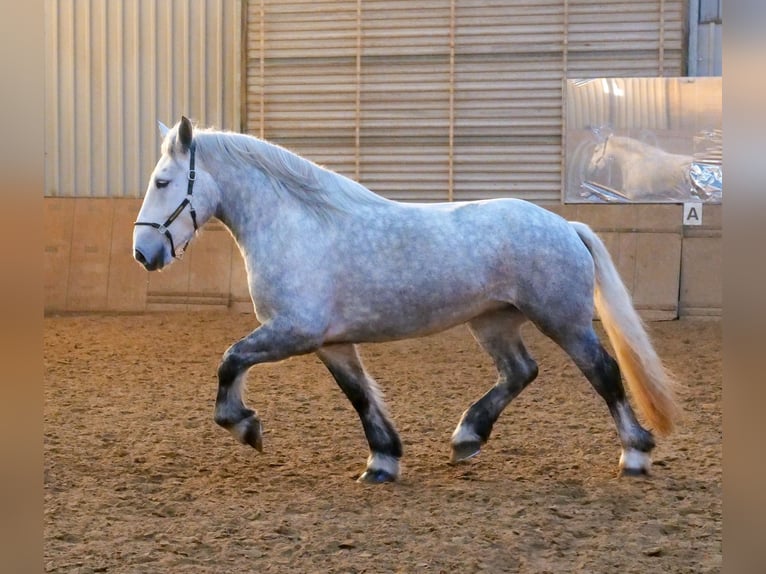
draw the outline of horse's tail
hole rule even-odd
[[[650,426],[662,435],[672,431],[674,420],[681,413],[674,396],[675,380],[665,368],[653,347],[642,321],[632,304],[632,300],[613,263],[610,255],[600,238],[585,223],[571,222],[573,227],[590,252],[595,265],[596,286],[594,296],[596,309],[615,352],[621,370],[637,406]]]

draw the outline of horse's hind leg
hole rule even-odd
[[[316,353],[331,373],[356,410],[360,417],[370,450],[366,471],[359,478],[359,482],[378,483],[397,480],[399,473],[399,460],[402,455],[402,445],[396,430],[388,415],[376,383],[366,372],[358,355],[356,347],[350,344],[323,346]]]
[[[469,323],[470,329],[479,343],[491,355],[499,374],[498,383],[464,412],[452,436],[451,442],[453,463],[469,459],[479,453],[482,445],[488,440],[494,424],[505,407],[537,376],[538,370],[537,365],[527,352],[520,335],[520,327],[527,320],[519,311],[507,309],[482,315]]]
[[[652,434],[640,425],[627,399],[617,362],[607,353],[590,324],[585,328],[554,338],[571,357],[606,403],[611,415],[615,421],[622,447],[619,465],[623,475],[637,475],[648,474],[651,464],[650,453],[655,444]]]

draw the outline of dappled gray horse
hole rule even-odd
[[[214,418],[240,441],[262,451],[262,425],[257,415],[242,400],[246,372],[254,365],[307,353],[317,353],[357,411],[371,451],[361,482],[383,482],[397,479],[403,447],[376,385],[361,363],[355,343],[388,341],[431,334],[467,322],[473,335],[493,360],[499,373],[498,383],[465,410],[451,438],[453,463],[478,455],[503,409],[537,376],[538,368],[523,344],[519,329],[528,319],[566,351],[605,401],[616,424],[622,447],[620,467],[625,474],[648,473],[654,438],[636,419],[621,383],[621,370],[647,423],[658,432],[670,431],[676,412],[671,380],[657,356],[603,243],[585,224],[569,222],[535,204],[513,199],[441,204],[404,204],[382,198],[359,184],[270,143],[246,135],[194,128],[185,117],[172,129],[161,127],[165,140],[134,229],[134,256],[148,270],[159,270],[171,263],[205,222],[215,215],[231,231],[245,259],[250,293],[260,326],[226,350],[218,370],[219,383]],[[594,298],[597,309],[620,365],[603,348],[592,326]]]

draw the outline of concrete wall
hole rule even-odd
[[[141,204],[141,199],[121,198],[44,198],[45,245],[44,250],[45,312],[113,311],[132,312],[162,310],[232,309],[238,311],[251,311],[244,266],[238,250],[226,229],[217,221],[209,222],[183,259],[160,273],[147,273],[132,258],[132,225]],[[722,249],[721,206],[704,205],[702,227],[681,226],[682,210],[681,205],[567,205],[553,204],[544,206],[570,219],[588,223],[601,235],[615,260],[624,281],[633,295],[635,304],[645,318],[651,320],[673,319],[679,316],[720,316],[722,308]]]

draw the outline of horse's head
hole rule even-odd
[[[163,137],[162,154],[151,176],[145,197],[134,228],[133,238],[134,258],[149,271],[161,269],[180,256],[198,229],[214,214],[219,198],[219,190],[212,178],[196,160],[196,143],[191,122],[183,116],[181,121],[171,129],[160,124],[160,130]]]

